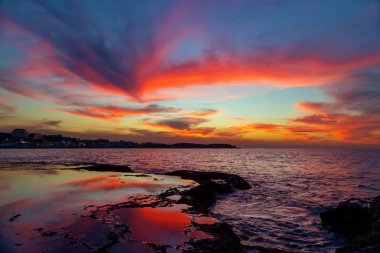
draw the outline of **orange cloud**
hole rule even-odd
[[[303,58],[291,58],[280,55],[267,55],[259,57],[244,58],[237,55],[230,55],[223,58],[219,58],[212,56],[206,56],[202,59],[197,61],[191,61],[174,65],[164,68],[158,65],[155,71],[140,78],[142,83],[139,89],[141,93],[149,92],[158,89],[172,87],[178,87],[192,85],[216,85],[222,83],[270,83],[287,87],[319,85],[334,80],[339,80],[349,71],[357,68],[372,65],[380,62],[380,55],[364,56],[360,58],[342,61],[331,61],[310,56],[306,56]]]
[[[212,109],[205,109],[197,111],[196,111],[186,114],[186,116],[193,117],[208,117],[217,115],[219,113],[218,110]]]
[[[310,102],[300,102],[295,105],[297,109],[309,111],[317,113],[323,113],[327,112],[332,109],[333,105],[331,104],[326,103]]]
[[[300,123],[308,126],[317,127],[321,129],[333,139],[341,141],[353,142],[358,143],[370,143],[375,144],[379,143],[380,139],[380,117],[377,115],[360,115],[338,114],[318,114],[316,115],[310,115],[304,116],[294,120],[295,123]]]
[[[338,142],[365,144],[378,144],[380,140],[380,117],[376,115],[360,115],[338,114],[313,114],[300,117],[296,119],[290,120],[288,124],[270,124],[260,123],[244,125],[234,128],[242,134],[253,133],[256,131],[262,131],[275,135],[283,136],[291,139],[298,140],[308,141],[316,143],[331,142],[340,143]]]
[[[159,113],[175,113],[181,111],[181,109],[172,107],[165,107],[154,104],[148,105],[144,107],[138,108],[131,107],[113,106],[93,105],[89,105],[84,104],[80,108],[74,109],[57,109],[65,112],[75,115],[108,120],[118,120],[127,115],[143,115]]]
[[[201,124],[208,122],[208,120],[202,117],[182,117],[178,118],[172,118],[154,121],[146,119],[142,122],[147,126],[156,129],[165,130],[159,134],[161,134],[173,137],[196,138],[222,139],[227,139],[240,138],[244,131],[242,129],[232,128],[234,127],[228,128],[219,129],[215,127],[209,127],[201,126]]]
[[[26,49],[26,53],[37,56],[42,59],[29,58],[23,62],[21,67],[12,69],[14,76],[23,77],[29,79],[34,77],[39,78],[53,75],[64,76],[66,80],[61,85],[87,89],[94,88],[98,91],[125,96],[139,98],[144,97],[154,91],[166,88],[181,87],[195,85],[215,85],[229,83],[246,83],[250,84],[267,83],[288,87],[320,85],[335,80],[340,80],[350,71],[375,64],[380,62],[380,55],[376,54],[341,60],[335,60],[319,58],[311,54],[300,57],[293,57],[283,52],[274,50],[257,55],[243,56],[236,54],[226,53],[217,56],[207,52],[199,59],[169,64],[166,61],[172,50],[178,47],[180,41],[193,36],[198,36],[199,31],[185,31],[170,37],[162,36],[150,50],[146,51],[144,55],[135,62],[133,68],[129,69],[122,65],[128,73],[113,73],[117,82],[105,77],[105,73],[98,71],[91,62],[79,59],[73,60],[71,68],[67,68],[55,54],[53,45],[47,39],[43,40],[36,46]],[[20,81],[15,87],[15,80],[8,80],[1,85],[9,90],[26,96],[37,97],[45,92],[46,86],[34,89],[27,85],[22,85]],[[300,103],[300,107],[307,106]],[[90,56],[95,52],[89,52]],[[45,94],[53,96],[57,94]]]

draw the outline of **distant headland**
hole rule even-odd
[[[102,139],[88,140],[63,136],[62,134],[52,135],[47,135],[36,133],[30,133],[25,129],[15,129],[9,133],[0,133],[0,148],[237,148],[236,146],[228,144],[207,144],[185,143],[168,144],[147,142],[145,143],[137,143],[129,141],[111,141],[107,139]]]

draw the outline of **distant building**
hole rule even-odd
[[[10,133],[0,133],[0,141],[6,141],[10,139],[12,138],[10,137],[12,137]]]
[[[14,129],[11,133],[11,134],[14,139],[24,139],[28,138],[29,133],[28,133],[26,129]]]
[[[45,135],[37,133],[33,133],[29,135],[30,138],[34,140],[41,140],[45,137],[43,136]]]

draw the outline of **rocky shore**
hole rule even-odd
[[[98,139],[92,140],[75,138],[61,135],[62,134],[50,135],[45,135],[37,133],[30,133],[25,129],[15,129],[10,133],[6,133],[0,132],[0,148],[66,148],[167,148],[174,149],[178,148],[182,149],[197,148],[211,148],[234,149],[238,147],[230,144],[218,143],[210,144],[188,143],[180,143],[170,144],[147,142],[143,143],[139,143],[128,141],[113,141],[106,139]]]
[[[364,199],[351,199],[340,203],[336,208],[325,211],[320,214],[323,224],[344,235],[347,240],[347,245],[336,250],[337,253],[376,253],[380,252],[380,195],[374,198]]]
[[[32,174],[38,177],[38,189],[45,189],[36,199],[25,199],[26,202],[14,202],[0,213],[0,225],[4,227],[4,231],[13,231],[0,236],[0,252],[24,252],[28,249],[38,252],[82,252],[113,253],[124,252],[171,253],[176,252],[193,253],[197,252],[204,253],[291,253],[283,250],[255,245],[243,245],[232,226],[216,218],[212,211],[215,204],[229,194],[237,191],[250,189],[251,185],[239,175],[227,173],[180,170],[161,174],[134,173],[128,166],[107,164],[53,164],[40,163],[32,164],[14,163],[2,172],[6,176],[10,173],[17,173],[17,179],[27,182]],[[342,203],[335,209],[320,214],[324,224],[346,235],[350,244],[336,252],[379,252],[379,246],[377,242],[379,238],[379,197],[368,200],[352,200]]]
[[[190,247],[182,251],[186,253],[238,253],[246,251],[238,237],[233,231],[230,225],[216,220],[210,212],[209,208],[216,203],[218,195],[228,194],[236,190],[243,190],[251,188],[248,182],[239,176],[234,174],[211,172],[198,172],[182,170],[168,173],[166,175],[179,177],[197,182],[197,185],[186,190],[181,190],[177,188],[170,189],[162,193],[156,197],[152,197],[147,201],[142,202],[139,200],[107,206],[103,215],[109,211],[124,208],[149,207],[166,206],[174,204],[184,204],[190,207],[185,210],[185,212],[195,216],[208,217],[214,222],[193,222],[192,225],[197,229],[211,236],[211,237],[198,240],[191,239],[188,243]],[[97,165],[85,166],[86,170],[106,171],[127,172],[132,172],[130,168],[123,166],[104,164],[95,164]],[[166,245],[157,245],[149,244],[157,252],[166,252],[170,248]],[[104,210],[104,207],[92,211],[91,216],[95,217],[99,215],[99,210]],[[107,252],[107,243],[95,252]],[[117,233],[114,233],[114,242],[118,242]],[[181,196],[173,201],[172,196]]]
[[[172,188],[158,195],[140,199],[131,199],[130,201],[111,205],[92,208],[88,214],[88,217],[97,218],[104,216],[110,216],[110,212],[121,209],[129,208],[160,207],[165,207],[173,205],[186,205],[188,208],[183,212],[196,217],[202,217],[212,221],[202,222],[195,220],[191,225],[199,231],[212,236],[203,238],[192,238],[186,243],[189,247],[185,249],[181,249],[181,252],[188,253],[241,253],[245,252],[266,253],[293,253],[273,248],[268,248],[257,246],[249,246],[241,244],[239,237],[235,234],[231,225],[217,220],[210,210],[214,206],[218,199],[237,190],[246,190],[251,188],[251,185],[241,177],[235,174],[216,172],[205,172],[197,171],[180,170],[166,173],[164,175],[178,177],[196,182],[196,185],[186,189]],[[104,164],[89,164],[91,165],[80,166],[76,169],[104,172],[109,171],[123,173],[121,172],[129,173],[133,171],[127,166]],[[119,242],[123,235],[119,234],[115,231],[111,231],[113,236],[111,242],[108,238],[104,245],[100,247],[91,249],[95,252],[109,252],[108,249]],[[170,252],[170,245],[161,245],[150,243],[146,244],[156,252]],[[145,174],[134,175],[142,177],[148,176]],[[128,229],[123,232],[130,233]],[[124,224],[126,228],[129,226]]]
[[[166,175],[179,176],[184,179],[188,179],[196,181],[198,185],[188,190],[180,192],[181,197],[177,202],[191,206],[190,212],[195,213],[201,213],[204,215],[210,215],[209,207],[215,204],[218,195],[227,194],[233,192],[235,189],[242,190],[250,189],[252,187],[244,179],[237,175],[225,173],[211,172],[201,172],[181,170],[168,173]],[[225,223],[216,223],[212,224],[205,224],[198,226],[201,230],[213,235],[215,238],[196,241],[192,242],[193,250],[188,252],[232,252],[244,252],[244,248],[240,243],[238,236],[232,231],[232,227]],[[166,196],[167,192],[161,195]]]
[[[49,190],[54,189],[54,194],[38,197],[36,202],[32,199],[28,200],[27,205],[14,209],[19,203],[11,204],[9,210],[3,210],[0,224],[13,233],[0,237],[0,252],[23,252],[27,249],[48,252],[94,252],[98,253],[129,252],[146,252],[169,253],[175,252],[196,253],[225,253],[256,252],[281,252],[262,248],[249,249],[242,244],[230,225],[216,219],[210,209],[220,197],[238,190],[245,190],[252,187],[238,175],[214,172],[174,171],[164,175],[156,174],[133,173],[130,167],[110,164],[66,165],[60,165],[36,164],[41,170],[32,173],[46,173],[52,178],[40,183],[47,186],[38,186]],[[88,204],[81,207],[76,198],[84,203],[89,196],[102,199],[107,196],[113,196],[113,200],[109,200],[104,204]],[[39,212],[27,213],[42,207],[39,200],[44,199],[52,206],[59,205],[58,212],[46,207],[49,213],[43,216]],[[54,196],[67,197],[70,203],[77,205],[76,209],[68,209],[70,204],[61,201]],[[70,175],[71,180],[51,186],[51,180],[65,180]],[[14,164],[11,170],[2,173],[11,173],[26,164]],[[35,170],[29,170],[26,177]],[[55,220],[54,225],[48,220]],[[72,175],[78,178],[72,180]]]

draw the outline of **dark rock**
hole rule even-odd
[[[233,174],[217,172],[203,172],[195,171],[180,170],[176,171],[167,173],[169,175],[180,176],[181,178],[194,180],[201,184],[212,184],[215,188],[222,187],[219,189],[226,189],[225,187],[229,188],[234,188],[242,190],[250,189],[251,188],[250,184],[241,177],[237,175]]]
[[[149,242],[145,244],[152,248],[155,252],[160,253],[165,253],[167,252],[167,248],[171,248],[170,247],[169,245],[160,245],[152,243],[149,243]]]
[[[241,176],[226,173],[212,172],[202,172],[181,170],[179,171],[170,172],[166,174],[169,175],[178,176],[184,179],[188,179],[196,181],[199,185],[178,193],[182,196],[179,202],[187,204],[191,206],[195,212],[202,213],[210,213],[209,207],[215,204],[217,200],[217,195],[230,193],[237,189],[243,190],[252,188]],[[231,226],[225,223],[216,223],[209,225],[197,225],[201,230],[213,236],[211,239],[204,239],[190,242],[192,249],[183,251],[189,253],[197,252],[202,253],[237,253],[244,252],[244,249],[237,235],[233,231]]]
[[[194,248],[190,250],[186,250],[183,252],[190,253],[239,253],[244,252],[243,246],[241,245],[240,240],[237,235],[233,232],[232,228],[229,224],[223,223],[217,223],[210,225],[202,225],[202,231],[212,234],[215,238],[208,239],[204,239],[192,242],[191,245]]]
[[[94,164],[87,166],[79,167],[79,169],[83,169],[91,171],[110,172],[121,172],[119,173],[128,172],[132,172],[131,168],[127,167],[129,166],[122,165],[104,164]]]
[[[99,248],[94,250],[93,252],[96,253],[108,253],[108,249],[112,247],[114,245],[118,243],[119,243],[119,235],[112,231],[109,231],[108,235],[107,236],[107,241],[104,245]]]
[[[353,237],[358,235],[369,231],[372,220],[372,213],[367,201],[352,199],[348,200],[348,201],[340,203],[337,208],[325,211],[320,214],[320,216],[324,224],[332,227],[332,228],[348,237]]]
[[[237,175],[225,173],[215,172],[203,172],[180,170],[176,171],[167,173],[167,175],[179,176],[184,179],[188,179],[193,180],[199,183],[199,185],[187,190],[180,193],[183,197],[181,201],[183,203],[185,203],[199,209],[203,209],[203,212],[211,206],[214,205],[217,199],[217,194],[227,194],[232,192],[236,189],[244,190],[252,187],[243,178]]]
[[[33,229],[36,231],[43,237],[48,237],[57,235],[58,233],[54,231],[44,231],[44,229],[40,227],[41,228]]]
[[[53,231],[43,231],[42,233],[41,231],[41,236],[46,237],[48,237],[53,236],[57,234],[57,232]]]
[[[207,209],[211,206],[215,204],[217,199],[216,193],[209,185],[205,184],[201,184],[188,190],[187,190],[180,193],[184,197],[179,201],[181,202],[197,208],[198,209]],[[208,211],[202,210],[200,211],[202,212],[206,212]]]
[[[12,222],[13,222],[17,220],[21,215],[22,214],[15,214],[7,221]]]
[[[232,226],[226,223],[216,223],[211,225],[203,224],[198,226],[201,230],[205,232],[214,236],[214,238],[210,239],[205,239],[197,241],[193,241],[191,244],[193,249],[184,252],[189,253],[193,253],[197,252],[204,253],[239,253],[244,252],[267,253],[293,253],[293,252],[272,248],[266,248],[258,246],[250,246],[242,245],[238,236],[232,231]]]
[[[380,252],[380,195],[374,198],[362,200],[358,199],[353,199],[340,203],[337,208],[326,211],[320,214],[322,223],[341,233],[348,239],[348,245],[337,250],[336,253],[363,252]]]

